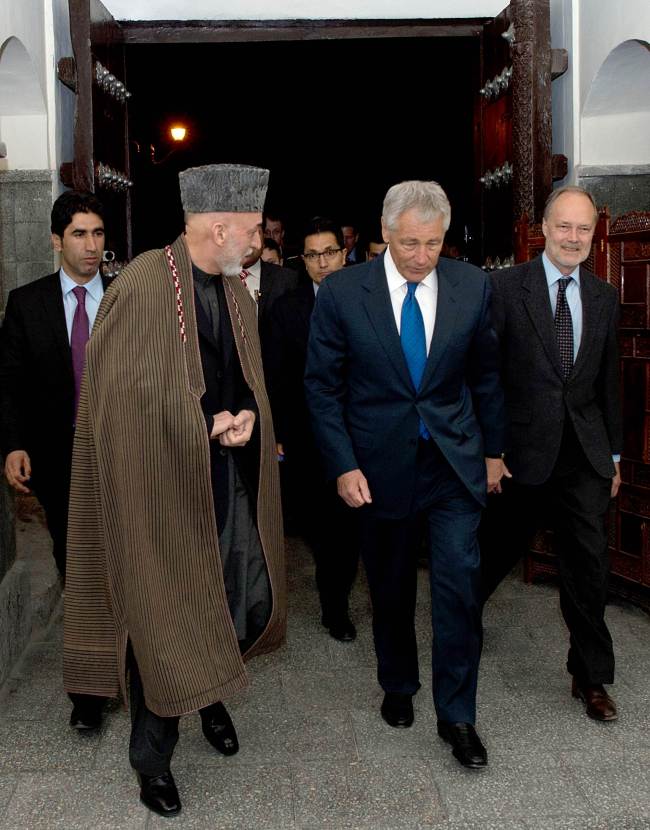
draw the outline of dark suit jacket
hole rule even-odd
[[[509,449],[506,460],[515,480],[528,485],[540,484],[550,476],[557,460],[567,412],[586,456],[596,472],[603,477],[614,476],[612,455],[621,451],[622,437],[617,336],[619,303],[616,289],[580,267],[580,288],[583,316],[582,337],[576,361],[567,382],[563,381],[548,288],[541,256],[534,260],[500,272],[493,276],[493,317],[502,355],[502,375],[509,421]]]
[[[30,456],[34,473],[38,477],[57,475],[56,470],[63,464],[69,469],[72,451],[74,408],[74,383],[71,351],[68,338],[59,271],[10,292],[0,336],[0,448],[4,456],[14,450],[25,450]]]
[[[313,453],[314,441],[305,397],[304,378],[311,316],[315,301],[313,284],[311,280],[301,284],[278,299],[274,307],[270,322],[270,334],[266,359],[267,383],[277,441],[283,444],[289,456],[298,453]]]
[[[296,271],[269,263],[261,261],[260,286],[260,293],[258,305],[258,324],[263,360],[266,361],[265,355],[268,347],[269,329],[270,321],[273,308],[278,299],[288,291],[296,287],[298,283],[298,275]]]
[[[461,262],[441,258],[438,264],[438,298],[434,333],[420,390],[414,389],[404,357],[390,301],[382,256],[362,265],[347,268],[328,277],[320,287],[311,323],[306,374],[307,396],[312,415],[312,425],[331,478],[359,467],[368,480],[377,516],[400,518],[409,514],[416,481],[419,419],[423,420],[439,448],[474,498],[483,505],[487,496],[484,455],[499,455],[504,447],[503,397],[499,382],[497,341],[489,315],[490,295],[488,278],[478,269]]]

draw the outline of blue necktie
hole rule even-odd
[[[415,293],[418,283],[407,282],[407,294],[403,302],[401,314],[400,336],[402,347],[409,371],[415,390],[419,389],[427,359],[425,329],[422,314]],[[419,425],[419,434],[424,440],[429,439],[430,435],[421,419]]]

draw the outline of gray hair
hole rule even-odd
[[[594,211],[594,222],[598,221],[598,209],[594,198],[591,193],[581,187],[573,185],[568,185],[552,190],[546,201],[543,213],[543,219],[547,220],[554,203],[563,195],[567,193],[579,194],[585,196],[592,204]]]
[[[400,216],[405,212],[412,209],[417,211],[422,221],[428,222],[433,220],[438,216],[442,216],[444,231],[448,230],[451,218],[451,209],[449,201],[444,191],[436,181],[426,181],[410,180],[393,185],[387,192],[383,204],[382,219],[385,226],[390,230],[395,230]]]

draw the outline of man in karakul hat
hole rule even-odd
[[[254,305],[239,277],[243,258],[260,242],[260,227],[269,171],[253,167],[223,164],[189,169],[179,175],[187,230],[171,246],[139,255],[120,275],[103,299],[89,342],[74,443],[65,606],[64,680],[67,691],[112,697],[121,692],[126,700],[126,675],[129,670],[132,723],[129,760],[139,774],[142,802],[164,816],[182,809],[170,768],[180,715],[199,710],[206,739],[225,755],[238,751],[236,731],[221,701],[247,684],[244,659],[277,648],[284,640],[286,625],[283,538],[274,434],[263,379]]]

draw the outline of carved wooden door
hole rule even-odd
[[[477,95],[474,119],[477,222],[480,229],[480,246],[474,256],[489,270],[514,263],[513,230],[515,221],[525,214],[531,222],[540,222],[544,204],[552,186],[551,121],[551,79],[561,74],[566,61],[566,53],[551,49],[549,0],[511,0],[510,4],[496,17],[484,26],[481,50],[481,88]]]
[[[107,248],[115,253],[115,263],[105,268],[109,273],[131,257],[130,188],[128,140],[128,104],[130,96],[125,84],[125,62],[122,30],[99,0],[70,0],[69,7],[72,42],[74,56],[59,61],[59,79],[76,92],[76,103],[74,134],[74,160],[61,166],[61,179],[66,186],[96,193],[106,208]]]

